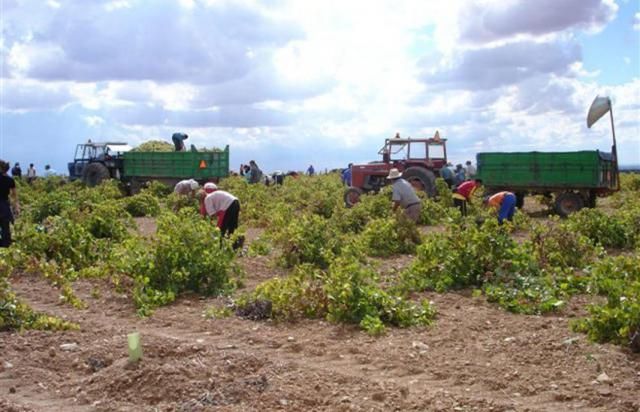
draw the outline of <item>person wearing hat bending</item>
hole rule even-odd
[[[193,197],[198,189],[199,185],[198,182],[193,179],[187,179],[179,182],[175,185],[174,191],[176,194]]]
[[[490,207],[498,209],[498,222],[501,226],[505,218],[511,222],[515,211],[516,201],[516,197],[514,193],[506,191],[502,191],[491,196],[485,198],[484,203]]]
[[[402,178],[402,173],[400,173],[398,169],[392,167],[387,178],[392,182],[392,193],[393,209],[394,211],[401,207],[403,208],[405,216],[414,222],[417,222],[420,216],[421,210],[421,202],[414,189],[409,182]]]
[[[223,190],[219,190],[214,183],[206,183],[204,186],[204,195],[201,199],[201,213],[206,216],[208,215],[212,220],[215,215],[217,218],[217,227],[220,229],[222,236],[230,235],[234,233],[238,226],[238,220],[240,209],[239,200],[231,194]]]

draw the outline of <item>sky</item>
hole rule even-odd
[[[612,132],[608,117],[588,129],[585,121],[588,108],[597,95],[611,97],[620,164],[640,165],[640,0],[303,0],[0,0],[0,158],[24,165],[34,163],[41,172],[47,162],[64,173],[78,143],[87,141],[123,141],[135,146],[149,140],[168,140],[175,131],[189,134],[187,143],[202,147],[230,147],[232,169],[253,159],[265,170],[304,170],[312,163],[318,171],[379,159],[378,149],[397,132],[403,137],[432,137],[437,129],[447,141],[448,158],[455,164],[474,159],[477,152],[491,151],[546,151],[611,150]]]

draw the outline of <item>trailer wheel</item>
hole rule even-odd
[[[82,177],[83,182],[89,187],[93,187],[99,185],[103,181],[110,178],[110,174],[108,168],[104,165],[100,163],[90,163],[83,168]]]
[[[556,212],[562,217],[566,217],[570,214],[574,212],[578,211],[583,208],[584,204],[582,197],[578,194],[570,192],[564,192],[566,193],[561,193],[556,196],[555,207]]]
[[[344,198],[345,206],[349,208],[354,206],[355,204],[359,202],[360,198],[360,196],[363,194],[363,190],[359,188],[355,187],[350,187],[345,191]]]
[[[437,195],[434,173],[430,170],[418,167],[411,167],[402,172],[402,177],[414,186],[416,189],[425,191],[428,197],[432,198]]]
[[[596,193],[594,191],[590,191],[585,200],[585,205],[589,208],[594,208],[596,207],[597,199]]]

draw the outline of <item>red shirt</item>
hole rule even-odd
[[[464,182],[457,187],[457,194],[459,194],[465,198],[468,201],[475,191],[477,189],[478,185],[474,180],[469,180]]]

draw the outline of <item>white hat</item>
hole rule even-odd
[[[192,179],[190,181],[190,186],[191,190],[195,191],[196,190],[200,187],[199,186],[198,182]]]
[[[205,192],[210,193],[218,189],[217,185],[211,182],[207,182],[209,183],[205,183],[204,188]]]
[[[389,179],[396,179],[401,177],[402,175],[402,173],[396,168],[392,168],[391,170],[390,168],[389,175],[386,177]]]

